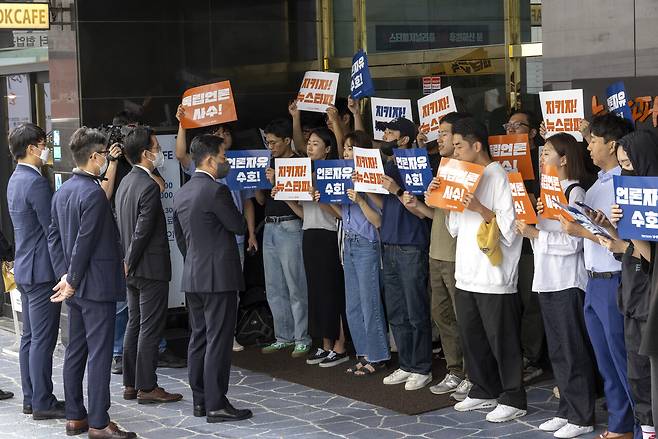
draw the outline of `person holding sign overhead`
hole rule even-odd
[[[485,170],[474,193],[467,193],[462,202],[465,208],[462,212],[451,211],[447,221],[448,231],[457,239],[455,269],[456,291],[455,297],[457,321],[469,378],[473,385],[467,397],[453,407],[458,411],[467,411],[494,408],[486,417],[487,421],[495,423],[509,421],[525,415],[527,406],[526,395],[522,380],[522,359],[520,341],[521,300],[517,292],[518,265],[522,241],[515,229],[515,210],[506,172],[499,163],[492,161],[488,144],[487,128],[471,117],[454,122],[453,129],[454,158],[482,166]],[[431,186],[431,190],[441,190],[442,182]]]
[[[429,231],[425,219],[409,211],[403,203],[404,185],[395,160],[390,159],[384,166],[385,174],[382,185],[389,193],[382,198],[382,222],[380,234],[383,245],[383,275],[386,309],[388,318],[398,350],[399,368],[383,379],[383,384],[390,385],[405,383],[405,390],[416,390],[424,387],[431,382],[432,342],[429,297],[427,292]],[[399,118],[387,123],[381,151],[384,155],[392,156],[394,148],[410,148],[417,135],[417,129],[413,122],[405,118]]]
[[[575,222],[562,222],[563,230],[570,235],[584,238],[584,261],[588,276],[584,306],[585,321],[596,358],[599,371],[603,377],[605,394],[608,407],[608,438],[618,437],[631,438],[634,430],[633,407],[627,374],[627,359],[624,338],[624,319],[617,306],[617,293],[621,277],[621,263],[615,259],[611,252],[601,246],[597,237]],[[588,147],[592,160],[601,170],[593,186],[586,192],[585,204],[593,209],[599,210],[609,218],[614,199],[613,176],[621,173],[616,153],[617,142],[624,136],[633,130],[632,124],[627,121],[612,114],[607,114],[593,118],[591,126],[591,140]]]
[[[595,402],[595,363],[591,350],[584,319],[583,307],[587,277],[583,260],[583,238],[569,236],[563,231],[558,220],[540,216],[537,227],[516,220],[517,231],[532,242],[534,253],[534,273],[532,291],[538,292],[552,367],[560,393],[559,407],[555,417],[538,426],[541,431],[555,432],[554,436],[560,438],[571,438],[593,431]],[[542,150],[540,166],[553,166],[557,169],[561,186],[570,205],[574,206],[585,199],[585,191],[580,182],[588,180],[583,147],[570,135],[563,132],[549,138]],[[543,202],[537,201],[537,211],[543,213]]]

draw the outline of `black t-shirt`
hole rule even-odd
[[[633,256],[634,247],[631,243],[624,254],[615,254],[615,258],[622,262],[621,281],[618,293],[617,302],[618,308],[623,315],[639,320],[645,321],[648,317],[649,305],[649,296],[651,288],[650,280],[651,276],[642,269],[642,260]]]
[[[265,190],[265,207],[264,212],[266,217],[269,216],[273,216],[277,217],[284,216],[294,216],[295,214],[285,201],[275,200],[271,197],[271,194],[269,190]],[[270,167],[275,170],[275,162],[276,158],[273,158],[270,163]],[[299,157],[301,156],[295,154],[289,158],[293,158]]]

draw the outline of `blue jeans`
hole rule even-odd
[[[273,317],[275,334],[277,342],[289,343],[293,342],[310,345],[311,341],[308,331],[308,299],[307,286],[302,254],[302,225],[300,220],[291,220],[278,223],[266,223],[264,228],[263,249],[263,258],[267,298]]]
[[[398,350],[400,368],[407,372],[423,374],[431,373],[432,353],[432,337],[429,296],[427,292],[429,259],[427,250],[416,246],[398,245],[391,245],[385,244],[383,257],[384,267],[384,290],[388,318]]]
[[[121,357],[123,354],[123,343],[128,320],[128,311],[127,302],[123,301],[116,303],[116,319],[114,333],[114,341],[113,356],[117,356]],[[166,339],[163,337],[160,341],[158,349],[159,353],[165,352],[167,345]]]
[[[391,359],[386,331],[386,324],[380,289],[380,242],[371,241],[357,234],[346,232],[344,238],[344,269],[346,300],[346,311],[349,328],[356,351],[357,356],[365,356],[369,362],[378,362]]]

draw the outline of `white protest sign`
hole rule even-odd
[[[303,79],[297,98],[297,108],[301,110],[325,113],[328,106],[334,104],[335,102],[339,77],[339,73],[312,71],[307,71]]]
[[[582,141],[583,137],[579,130],[580,121],[584,118],[584,101],[582,88],[573,90],[566,90],[543,92],[539,92],[543,118],[546,128],[546,139],[559,132],[565,132],[575,137],[577,141]]]
[[[353,154],[356,174],[354,182],[354,189],[358,192],[364,192],[384,194],[390,193],[382,186],[384,171],[380,150],[376,149],[369,149],[354,147]]]
[[[386,123],[397,118],[403,117],[413,122],[412,114],[411,101],[410,99],[394,99],[371,97],[371,109],[373,129],[373,139],[382,141]]]
[[[447,114],[457,111],[456,105],[451,86],[435,92],[418,100],[418,108],[420,120],[420,132],[425,133],[429,141],[437,140],[441,118]]]
[[[277,191],[275,195],[275,200],[306,201],[314,200],[310,193],[312,185],[312,170],[310,158],[278,158],[275,162],[275,182]]]

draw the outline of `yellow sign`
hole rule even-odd
[[[33,30],[40,29],[49,29],[49,7],[48,3],[0,3],[0,29],[29,29]]]

